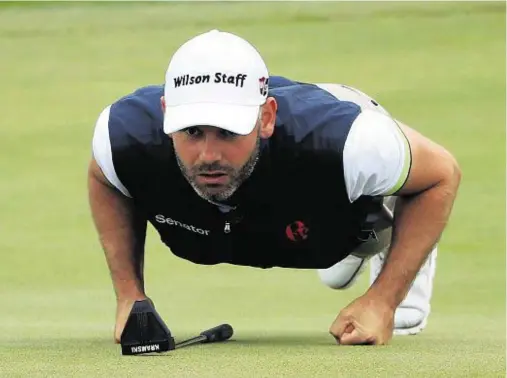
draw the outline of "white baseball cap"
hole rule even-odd
[[[168,134],[193,126],[206,125],[218,127],[237,134],[246,135],[253,131],[257,121],[261,105],[265,103],[267,97],[269,74],[265,63],[258,51],[248,42],[236,35],[215,29],[195,37],[183,44],[173,55],[166,72],[164,94],[166,106],[164,120],[164,132]]]

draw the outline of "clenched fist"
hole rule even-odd
[[[392,337],[394,322],[394,309],[388,305],[379,298],[372,295],[365,294],[355,300],[341,311],[331,326],[329,331],[341,345],[378,345],[387,344]]]

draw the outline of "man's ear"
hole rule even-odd
[[[259,134],[262,139],[268,139],[274,133],[274,129],[276,121],[277,103],[274,97],[268,97],[265,104],[262,106],[261,110],[262,112],[260,129]]]

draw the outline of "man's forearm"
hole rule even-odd
[[[93,218],[111,275],[117,299],[125,298],[130,299],[143,296],[144,292],[143,270],[144,254],[144,247],[146,232],[146,222],[145,218],[137,214],[129,199],[124,197],[114,189],[107,184],[97,165],[92,163],[90,168],[89,183],[89,200]]]
[[[383,299],[394,309],[403,301],[416,275],[440,237],[448,221],[457,190],[459,178],[450,178],[423,192],[409,197],[399,197],[396,207],[390,250],[381,272],[368,291]]]
[[[121,228],[109,231],[104,231],[100,233],[100,240],[103,248],[117,298],[134,298],[144,294],[144,279],[143,275],[144,255],[144,234],[140,229],[141,225],[137,225],[136,230],[130,226],[125,226]]]

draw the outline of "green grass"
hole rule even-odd
[[[504,2],[397,3],[189,3],[0,4],[0,70],[1,74],[0,161],[0,219],[1,233],[0,296],[3,308],[0,318],[0,377],[70,376],[307,377],[353,376],[496,377],[505,375],[505,8]],[[115,305],[107,268],[92,225],[87,203],[86,172],[94,123],[102,107],[141,85],[161,83],[172,52],[192,35],[214,28],[230,30],[250,39],[265,56],[272,72],[300,80],[338,82],[354,85],[373,96],[400,119],[449,148],[455,154],[463,169],[463,182],[453,214],[440,246],[432,314],[428,328],[417,337],[395,337],[387,347],[338,347],[326,332],[339,310],[366,289],[366,275],[350,291],[336,292],[322,286],[314,271],[273,270],[263,271],[231,266],[201,267],[177,259],[162,247],[153,231],[149,231],[146,287],[177,340],[192,336],[199,330],[227,321],[235,327],[234,341],[225,344],[194,347],[155,357],[122,358],[119,347],[111,342]]]

